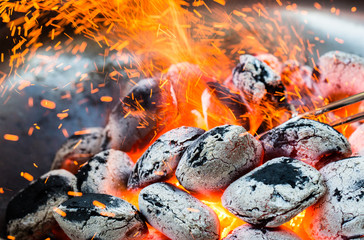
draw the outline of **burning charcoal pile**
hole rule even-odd
[[[361,127],[352,135],[353,151],[347,138],[328,124],[314,120],[290,117],[295,113],[291,111],[297,103],[287,96],[287,91],[295,86],[303,86],[332,94],[326,84],[331,81],[346,82],[355,66],[363,74],[363,59],[349,54],[331,52],[321,57],[319,66],[313,70],[292,60],[281,64],[273,55],[243,55],[227,81],[217,81],[204,75],[197,66],[186,63],[173,65],[165,76],[141,80],[112,110],[106,128],[92,128],[83,135],[71,136],[55,155],[51,172],[32,182],[9,202],[6,215],[8,235],[18,239],[64,239],[79,240],[94,239],[105,240],[140,239],[206,240],[261,239],[293,240],[304,239],[361,239],[364,235],[364,157],[354,155],[363,154]],[[191,102],[187,101],[184,87],[199,79],[199,96]],[[289,229],[287,224],[303,213],[305,217],[299,233]],[[277,117],[268,117],[273,109],[285,113]],[[357,93],[356,83],[347,91]],[[199,101],[201,108],[194,108],[195,101]]]

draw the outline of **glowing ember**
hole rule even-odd
[[[205,117],[200,97],[205,89],[207,80],[219,82],[231,78],[230,74],[238,55],[247,53],[258,54],[271,53],[283,62],[289,59],[301,62],[311,61],[316,68],[314,59],[306,59],[305,52],[314,53],[313,44],[300,37],[301,29],[282,21],[282,17],[278,11],[270,12],[261,3],[228,12],[221,7],[226,5],[225,0],[216,0],[210,5],[203,1],[194,1],[191,5],[187,2],[170,0],[119,1],[71,0],[65,2],[61,0],[26,0],[22,1],[1,1],[0,6],[0,16],[10,32],[8,37],[13,40],[8,64],[10,68],[9,72],[0,72],[0,84],[7,77],[17,76],[20,71],[38,73],[51,72],[57,69],[65,73],[74,68],[71,64],[61,63],[51,68],[40,66],[29,70],[26,61],[35,58],[50,62],[68,53],[78,56],[96,47],[104,50],[104,59],[117,52],[113,60],[120,67],[107,70],[105,63],[102,69],[98,68],[95,62],[95,73],[106,73],[113,83],[127,79],[130,86],[138,85],[139,78],[154,77],[161,80],[160,88],[176,80],[179,87],[174,90],[177,97],[183,99],[183,108],[185,115],[176,117],[162,132],[154,132],[149,145],[161,134],[170,129],[183,125],[195,126],[208,130],[215,126],[225,124],[236,124],[238,118],[248,118],[251,134],[255,134],[262,122],[266,123],[267,130],[288,119],[287,109],[280,109],[269,103],[252,105],[246,115],[236,116],[233,111],[217,101],[212,103],[218,105],[221,111],[205,111]],[[244,222],[226,210],[222,205],[220,200],[221,194],[206,196],[190,193],[215,211],[220,221],[221,239]],[[294,99],[299,102],[298,113],[309,110],[302,96],[310,98],[310,107],[314,107],[330,100],[328,98],[312,96],[311,89],[302,89],[294,84],[287,92],[287,97],[283,95],[274,95],[281,102]],[[105,87],[105,82],[86,89],[90,76],[77,68],[77,82],[67,82],[57,88],[65,88],[71,85],[77,90],[76,95],[86,90],[94,96]],[[126,111],[123,118],[139,115],[143,121],[137,128],[144,129],[148,127],[146,111],[132,94],[130,102],[136,106],[136,111]],[[305,213],[304,211],[284,225],[297,233],[304,239],[310,239],[300,228]],[[138,207],[138,195],[140,190],[120,192],[118,196]],[[182,62],[189,62],[198,66],[199,70],[191,70],[188,64],[187,69],[195,72],[193,77],[182,75],[186,68],[174,65]],[[23,91],[32,84],[26,80],[20,80],[11,88],[15,91]],[[299,12],[297,4],[284,5],[281,0],[277,0],[276,4],[283,9]],[[56,102],[44,99],[39,103],[44,109],[56,109]],[[135,162],[148,146],[129,154]],[[59,120],[63,120],[70,116],[67,109],[61,112],[55,113]],[[105,103],[119,100],[107,95],[96,98]],[[18,142],[19,136],[5,133],[4,140]],[[28,129],[28,135],[32,136],[35,130],[40,130],[39,125],[35,124]],[[76,97],[66,90],[61,100],[68,100]],[[30,108],[35,106],[36,100],[29,96],[26,105]],[[68,138],[69,134],[62,124],[56,123],[64,136]],[[21,172],[21,176],[29,181],[33,181],[33,176],[25,172]],[[55,53],[53,57],[39,54],[38,49]],[[239,92],[234,88],[228,97],[232,102],[237,101],[233,96]],[[339,130],[347,136],[354,130],[346,127]],[[78,130],[73,135],[82,135],[89,134],[90,130]],[[93,205],[104,210],[105,204],[94,200]],[[182,189],[184,188],[173,178],[167,181]],[[82,196],[81,192],[69,191],[68,195],[78,197]],[[114,213],[105,211],[100,214],[107,217],[114,217]],[[55,207],[55,212],[65,218],[66,213]],[[346,116],[354,110],[347,108],[340,113]],[[341,10],[333,7],[330,13],[339,15]],[[323,8],[317,1],[313,6],[319,11]],[[335,37],[336,43],[343,44],[345,40]],[[323,39],[316,37],[314,43],[324,43]],[[73,146],[74,150],[82,143],[81,139]],[[79,99],[79,106],[89,99]],[[287,74],[286,82],[290,82],[292,75]],[[78,165],[77,161],[69,160],[70,164]],[[156,93],[150,90],[149,99]],[[4,62],[4,53],[1,53],[1,62]],[[322,117],[322,122],[328,122],[328,118]],[[351,12],[356,12],[358,8],[352,7]],[[187,208],[192,212],[199,211],[193,208]],[[16,13],[21,13],[21,17],[15,18]],[[4,93],[11,89],[0,89]],[[209,124],[203,117],[210,119]],[[157,171],[155,175],[164,175]],[[7,239],[16,239],[9,235]],[[0,194],[5,192],[0,187]],[[301,15],[308,14],[302,10]]]
[[[19,136],[11,134],[5,134],[4,137],[5,140],[12,141],[18,141],[19,140]]]

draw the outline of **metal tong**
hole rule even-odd
[[[331,111],[337,110],[343,107],[348,106],[361,101],[364,100],[364,92],[361,92],[361,93],[330,103],[324,106],[305,113],[297,115],[290,119],[291,120],[297,120],[301,118],[306,118],[315,117]],[[364,112],[359,112],[359,113],[336,120],[328,124],[331,125],[329,126],[336,127],[345,124],[356,122],[364,119]]]

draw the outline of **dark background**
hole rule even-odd
[[[88,47],[88,51],[82,57],[81,62],[72,55],[66,56],[53,62],[48,62],[49,67],[56,70],[51,73],[38,76],[27,73],[20,73],[21,77],[36,83],[22,91],[8,91],[0,99],[0,187],[4,189],[4,193],[0,195],[0,236],[6,237],[4,229],[4,216],[7,203],[15,193],[26,186],[29,182],[20,176],[20,172],[29,172],[35,179],[49,170],[54,154],[66,138],[57,127],[62,123],[62,128],[66,128],[69,134],[86,127],[105,126],[106,118],[108,112],[115,102],[107,103],[100,103],[99,98],[104,95],[113,96],[116,100],[130,88],[126,76],[124,81],[115,82],[106,77],[109,72],[118,69],[122,75],[127,75],[110,59],[106,61],[106,69],[102,72],[93,72],[92,67],[84,68],[85,64],[91,65],[96,62],[103,66],[104,57],[100,56],[103,52],[98,51],[98,47]],[[314,1],[304,1],[304,3],[297,3],[300,8],[304,7],[310,12],[306,17],[307,23],[306,27],[307,35],[303,36],[313,42],[315,35],[323,39],[329,34],[345,40],[344,44],[339,44],[332,37],[323,44],[317,44],[316,48],[322,53],[332,50],[340,50],[364,56],[364,1],[320,1],[324,10],[318,11],[313,7]],[[76,94],[77,89],[71,84],[65,87],[68,80],[72,82],[76,80],[75,74],[81,68],[83,73],[89,73],[90,82],[95,86],[100,83],[105,83],[105,87],[95,94],[89,94],[91,86],[86,84],[84,93]],[[8,52],[12,45],[10,40],[3,37],[9,34],[4,26],[0,24],[0,52]],[[286,12],[280,8],[283,16],[294,20],[291,24],[303,24],[304,18],[291,12]],[[43,98],[56,102],[57,106],[53,111],[40,107],[39,103]],[[57,61],[62,62],[69,62],[73,68],[66,74],[62,71],[57,71],[54,66],[58,65]],[[229,11],[243,7],[242,1],[227,1],[225,8]],[[2,136],[7,133],[15,134],[19,136],[18,142],[5,141]],[[55,114],[69,108],[69,117],[61,121]],[[265,1],[264,5],[269,11],[278,8],[276,1]],[[335,16],[328,11],[332,6],[341,9],[341,16]],[[33,136],[28,136],[28,129],[36,123],[41,130],[34,130]],[[2,87],[10,87],[13,79],[6,79]],[[30,108],[27,103],[30,96],[34,98],[34,107]],[[67,93],[71,94],[72,99],[64,100],[59,100]],[[0,67],[0,71],[7,72],[8,68],[4,63]],[[28,62],[32,67],[40,63],[36,60]],[[356,13],[351,13],[350,9],[354,6],[358,7]],[[249,5],[257,1],[244,1],[244,5]],[[52,55],[52,51],[45,54]]]

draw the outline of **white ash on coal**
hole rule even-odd
[[[364,156],[364,124],[362,124],[354,131],[348,139],[352,149],[353,154],[357,155]]]
[[[148,186],[141,191],[139,195],[139,205],[140,211],[147,220],[149,224],[167,236],[172,239],[184,240],[188,240],[192,239],[197,240],[215,240],[219,239],[219,221],[215,212],[196,198],[186,192],[167,183],[155,183]]]
[[[318,86],[321,94],[324,98],[328,98],[332,100],[339,99],[349,95],[353,95],[364,91],[364,85],[362,81],[364,78],[364,58],[360,57],[356,55],[343,52],[339,51],[333,51],[326,53],[319,58],[318,67],[314,70],[313,76],[318,82]]]
[[[248,55],[240,55],[240,63],[234,68],[233,73],[233,77],[232,79],[235,86],[238,89],[248,102],[259,104],[264,102],[262,101],[269,101],[275,105],[280,106],[286,102],[279,101],[285,96],[285,88],[283,84],[279,75],[272,70],[267,64],[259,60],[255,57],[247,54]]]
[[[96,154],[102,151],[103,149],[102,145],[104,144],[105,140],[104,128],[91,128],[84,130],[87,133],[79,135],[73,135],[66,140],[66,141],[57,152],[54,158],[51,168],[52,170],[61,168],[69,171],[75,174],[78,170],[79,166],[83,164],[92,158]],[[76,160],[77,165],[73,164]]]
[[[61,203],[69,199],[68,192],[76,191],[76,176],[65,170],[54,170],[45,174],[38,179],[32,182],[11,199],[9,203],[6,211],[7,231],[8,235],[12,236],[16,239],[29,239],[31,240],[44,239],[48,237],[55,237],[52,230],[58,226],[53,216],[53,208],[57,206]]]
[[[87,239],[108,240],[142,240],[148,231],[147,227],[140,214],[134,206],[127,202],[119,198],[103,194],[84,194],[83,196],[73,198],[60,204],[57,209],[53,214],[60,226],[71,240],[83,240]],[[64,213],[63,215],[59,213]]]
[[[152,183],[165,180],[172,177],[183,154],[188,146],[189,146],[201,135],[205,132],[203,129],[192,127],[181,127],[169,131],[157,139],[138,160],[133,169],[128,181],[128,188],[133,188],[144,187]]]
[[[314,205],[307,210],[304,220],[304,226],[306,231],[315,239],[325,239],[329,240],[348,239],[363,239],[364,233],[364,157],[353,157],[331,163],[320,169],[320,173],[322,174],[328,190],[324,197]]]
[[[192,144],[187,148],[178,165],[176,172],[176,176],[181,185],[188,190],[202,193],[212,191],[220,191],[224,189],[231,183],[238,178],[259,165],[261,162],[263,151],[261,143],[257,140],[241,126],[231,125],[224,125],[211,129],[202,135]]]
[[[128,95],[124,97],[122,101],[117,104],[112,111],[109,117],[109,121],[106,127],[107,140],[109,143],[106,148],[112,148],[127,152],[136,149],[141,149],[149,143],[155,135],[155,132],[160,132],[167,124],[171,120],[177,115],[177,104],[174,92],[170,83],[152,79],[143,79],[137,83],[137,85],[132,88]]]
[[[99,153],[94,156],[88,163],[81,167],[79,171],[76,175],[77,179],[77,186],[79,190],[84,193],[101,193],[114,195],[118,195],[119,192],[126,189],[128,179],[132,171],[134,164],[130,158],[127,154],[121,151],[111,149]]]
[[[202,105],[203,113],[207,127],[212,128],[220,125],[234,122],[236,125],[240,125],[249,131],[250,127],[250,124],[248,116],[249,114],[249,110],[241,96],[238,94],[233,92],[228,88],[224,86],[217,82],[207,82],[207,89],[203,92],[202,97]]]
[[[340,133],[329,125],[309,119],[293,119],[272,129],[260,137],[260,140],[264,148],[264,162],[274,158],[284,156],[298,159],[314,167],[319,168],[326,164],[351,155],[351,148],[347,139]]]
[[[222,239],[225,240],[301,240],[301,238],[289,229],[283,227],[275,228],[260,228],[249,224],[245,224],[237,228],[230,234],[224,238]]]
[[[263,54],[259,54],[255,56],[256,58],[262,62],[266,63],[275,73],[279,75],[281,72],[282,68],[282,64],[277,57],[276,58],[273,54],[267,53]]]
[[[281,157],[269,161],[240,178],[230,185],[225,191],[222,197],[222,205],[232,213],[247,222],[258,226],[277,227],[290,220],[306,208],[315,203],[324,194],[326,189],[321,175],[316,169],[301,161],[285,157]]]

